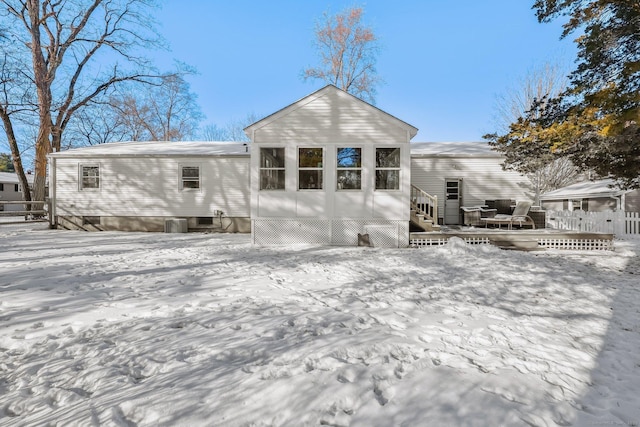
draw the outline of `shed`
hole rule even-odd
[[[461,206],[469,206],[484,205],[487,200],[513,199],[518,200],[532,200],[531,184],[528,178],[517,172],[503,170],[502,165],[504,157],[489,146],[487,142],[428,142],[424,143],[411,143],[411,183],[426,192],[438,197],[438,221],[442,224],[461,224]]]
[[[416,128],[330,84],[246,128],[253,145],[251,160],[251,207],[252,237],[255,244],[282,244],[305,243],[341,245],[357,245],[358,235],[368,234],[374,246],[407,246],[409,238],[410,151],[409,140],[418,133]]]
[[[633,190],[620,188],[613,179],[601,179],[603,180],[585,181],[574,184],[543,194],[540,199],[543,208],[550,210],[578,210],[599,212],[598,211],[620,210],[632,212],[640,212],[640,190]]]
[[[51,154],[49,175],[52,214],[59,227],[95,230],[162,231],[168,218],[185,218],[190,229],[206,229],[235,232],[248,232],[250,228],[249,191],[249,145],[240,143],[182,142],[119,142],[69,150]]]

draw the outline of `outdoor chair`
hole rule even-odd
[[[503,224],[507,225],[510,231],[515,223],[522,228],[525,225],[531,225],[532,229],[535,229],[535,222],[528,214],[531,207],[531,202],[522,202],[518,202],[512,214],[511,215],[499,214],[492,218],[481,218],[486,227],[490,224],[496,225],[500,228]]]

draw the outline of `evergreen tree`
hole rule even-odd
[[[0,153],[0,172],[15,172],[15,171],[12,160],[10,155],[5,153]]]
[[[533,134],[555,135],[561,138],[547,141],[546,147],[551,152],[569,156],[575,163],[594,170],[604,176],[609,175],[632,187],[640,187],[640,73],[640,2],[636,0],[536,0],[533,7],[540,22],[548,22],[559,17],[567,17],[562,38],[578,31],[584,32],[576,40],[578,48],[577,67],[570,76],[571,82],[567,90],[550,102],[537,105],[539,118],[531,112],[511,129],[512,137],[517,139],[517,128],[528,124],[533,126],[526,135],[528,139]]]

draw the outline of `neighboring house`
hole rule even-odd
[[[187,218],[190,229],[217,229],[233,232],[250,232],[249,183],[249,152],[247,144],[200,142],[128,142],[105,144],[50,154],[49,177],[53,216],[60,227],[105,230],[162,231],[167,218]]]
[[[503,171],[500,165],[503,158],[490,150],[486,143],[409,143],[418,131],[415,127],[331,85],[307,96],[246,128],[252,144],[199,142],[163,142],[113,143],[50,154],[50,176],[53,215],[59,227],[108,230],[162,230],[168,218],[187,218],[189,229],[253,232],[253,241],[258,244],[312,243],[317,244],[356,245],[360,234],[368,234],[375,246],[407,246],[409,237],[411,184],[440,197],[440,221],[449,224],[459,223],[460,206],[483,204],[488,199],[528,199],[525,193],[528,182],[521,175]]]
[[[619,210],[633,212],[640,212],[640,190],[636,190],[620,189],[612,179],[605,179],[593,181],[585,181],[545,193],[540,197],[542,208],[549,210],[567,210],[571,211],[578,210],[599,212],[600,211]]]
[[[531,183],[525,176],[513,171],[504,171],[501,166],[504,160],[503,156],[492,150],[487,142],[452,142],[436,143],[411,143],[411,183],[430,194],[438,197],[439,222],[445,224],[460,224],[460,206],[484,205],[487,200],[507,199],[522,200],[531,200]]]
[[[17,201],[22,201],[23,199],[22,186],[19,181],[18,175],[16,173],[0,172],[0,202]],[[0,210],[4,210],[5,212],[12,211],[24,211],[25,209],[24,205],[20,204],[8,204],[6,205],[0,204]],[[29,174],[26,175],[29,185],[33,185],[33,175]]]

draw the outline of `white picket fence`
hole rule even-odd
[[[556,229],[589,232],[606,233],[613,234],[619,237],[640,237],[640,213],[636,212],[611,211],[599,212],[587,212],[580,210],[576,211],[547,211],[546,217],[547,221],[547,227]]]

